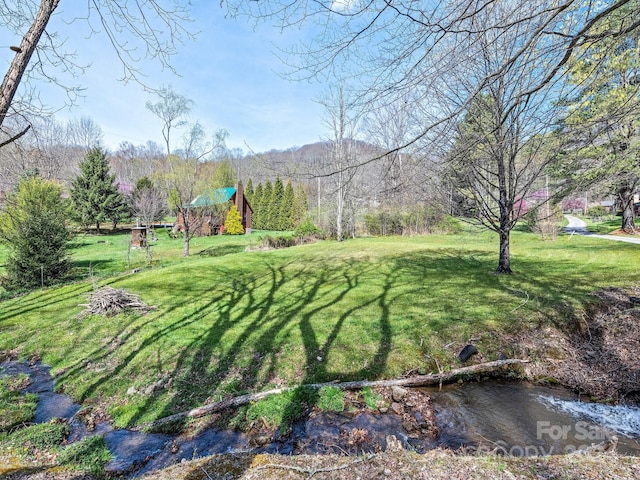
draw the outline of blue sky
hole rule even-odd
[[[229,130],[228,146],[259,152],[302,145],[320,140],[324,135],[322,118],[323,110],[314,100],[322,94],[323,86],[317,83],[287,81],[280,76],[287,70],[274,53],[274,45],[294,44],[305,31],[291,30],[282,33],[266,24],[254,29],[246,21],[228,19],[217,1],[198,1],[193,12],[194,22],[189,29],[200,32],[197,39],[181,45],[179,54],[173,58],[172,64],[180,76],[159,68],[157,63],[142,62],[140,67],[147,76],[145,81],[151,88],[171,84],[176,91],[194,100],[195,104],[189,121],[199,120],[209,135],[219,128]],[[67,49],[78,53],[78,64],[92,63],[85,73],[77,78],[59,77],[64,83],[81,85],[85,90],[74,106],[57,112],[55,117],[62,120],[73,117],[89,116],[102,127],[106,146],[114,150],[124,140],[137,145],[150,140],[163,144],[160,121],[145,108],[145,102],[157,99],[136,83],[125,85],[117,80],[122,71],[112,47],[104,35],[90,36],[86,21],[77,20],[69,26],[68,21],[82,11],[69,10],[86,8],[86,3],[62,1],[47,30],[58,32],[61,37],[67,39]],[[60,108],[64,103],[64,91],[50,86],[38,84],[42,99],[49,107]],[[12,56],[8,46],[19,44],[20,38],[10,37],[4,31],[0,33],[0,63],[5,73]],[[177,147],[178,134],[173,136],[172,146]]]

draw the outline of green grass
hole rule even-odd
[[[46,423],[33,425],[16,430],[4,437],[0,439],[0,446],[11,449],[20,453],[28,454],[45,449],[51,449],[60,446],[67,436],[69,432],[68,424],[60,422],[61,423]]]
[[[535,235],[519,231],[512,234],[512,276],[494,276],[498,245],[495,236],[470,230],[463,234],[405,238],[397,237],[358,239],[341,243],[327,242],[267,252],[243,252],[247,242],[257,243],[257,236],[197,238],[190,258],[180,258],[181,242],[157,249],[158,266],[133,273],[110,276],[128,269],[122,258],[124,236],[88,237],[72,251],[76,262],[94,266],[101,283],[129,290],[157,309],[143,316],[131,313],[109,318],[89,316],[76,318],[93,286],[89,280],[44,290],[0,303],[0,350],[20,348],[25,359],[36,352],[59,374],[58,386],[80,401],[90,399],[106,403],[118,426],[140,424],[232,395],[284,385],[397,377],[408,370],[426,371],[457,367],[452,345],[462,345],[471,337],[489,360],[510,345],[501,345],[495,333],[550,324],[571,332],[577,315],[593,298],[588,294],[600,287],[630,285],[640,281],[640,258],[636,245],[579,237],[561,236],[555,241],[542,241]],[[146,394],[147,387],[160,380],[166,386]],[[197,254],[201,251],[222,252],[229,249],[226,255]],[[126,395],[131,386],[144,393]],[[107,238],[111,243],[96,243]]]
[[[341,412],[345,409],[344,395],[344,391],[336,387],[329,386],[320,388],[318,393],[317,406],[324,411],[330,411]]]
[[[0,431],[7,431],[17,426],[25,423],[31,420],[35,413],[37,402],[37,396],[33,394],[23,394],[19,391],[25,384],[26,378],[25,374],[17,377],[0,377]]]
[[[315,403],[318,395],[314,389],[304,388],[298,388],[278,395],[271,396],[261,401],[253,403],[247,408],[242,410],[239,415],[235,420],[238,426],[248,423],[256,423],[270,427],[278,427],[281,432],[286,431],[292,423],[299,419],[305,409],[310,405]]]
[[[621,218],[614,216],[607,216],[609,217],[593,218],[585,217],[584,219],[587,223],[587,229],[591,232],[599,234],[608,234],[621,228]]]
[[[360,393],[362,396],[365,403],[369,409],[374,410],[378,409],[380,402],[383,402],[383,397],[370,387],[365,387]]]
[[[78,470],[91,473],[98,478],[104,477],[104,467],[112,458],[105,441],[103,437],[99,435],[94,435],[66,447],[58,454],[57,463],[73,470]]]

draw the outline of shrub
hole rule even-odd
[[[607,210],[607,208],[601,205],[596,205],[598,206],[590,207],[588,210],[588,215],[594,217],[601,217],[606,216],[610,213]]]
[[[299,238],[308,237],[321,238],[322,234],[321,230],[308,218],[307,218],[297,227],[294,233],[294,236]]]
[[[549,208],[543,206],[543,207],[530,210],[526,216],[529,227],[531,231],[540,235],[543,240],[555,240],[562,227],[561,228],[562,215],[557,207]]]
[[[363,218],[367,233],[374,236],[418,234],[424,234],[440,232],[447,233],[460,231],[461,228],[458,222],[441,210],[431,206],[424,206],[416,205],[409,209],[392,211],[381,211],[365,214]]]
[[[297,245],[297,241],[294,237],[290,236],[276,236],[267,235],[259,237],[261,245],[264,247],[276,249],[286,248]]]
[[[241,218],[236,206],[234,204],[227,214],[225,223],[224,234],[233,235],[240,235],[245,233],[242,224]]]

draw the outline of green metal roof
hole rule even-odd
[[[202,194],[198,196],[190,203],[191,207],[196,207],[209,206],[224,203],[229,201],[236,192],[236,187],[227,187],[214,190],[207,190]]]

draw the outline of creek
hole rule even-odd
[[[34,422],[46,422],[54,418],[66,418],[70,427],[69,443],[91,435],[102,434],[114,458],[105,468],[109,474],[136,476],[183,461],[218,453],[242,452],[296,454],[325,453],[352,454],[385,450],[387,435],[394,435],[406,448],[422,452],[436,447],[521,456],[560,454],[607,441],[615,435],[617,439],[617,451],[622,454],[640,456],[640,406],[614,406],[580,401],[574,393],[559,387],[538,386],[522,382],[512,383],[492,381],[423,389],[431,397],[440,434],[437,439],[410,438],[404,430],[402,417],[394,413],[321,413],[297,422],[286,436],[263,437],[242,432],[208,428],[194,436],[143,433],[124,429],[115,429],[107,422],[100,423],[91,431],[75,416],[80,407],[68,396],[54,392],[54,382],[47,367],[39,364],[30,366],[22,362],[0,363],[0,375],[28,374],[32,381],[23,391],[39,394]]]

